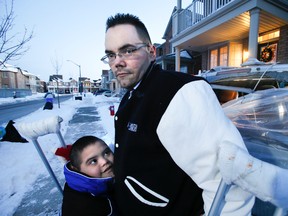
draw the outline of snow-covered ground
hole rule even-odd
[[[35,94],[30,95],[32,96],[28,96],[21,98],[16,98],[14,99],[13,97],[1,98],[0,99],[0,104],[3,105],[1,104],[11,103],[15,103],[23,101],[35,100],[36,99],[43,98],[45,94],[46,93],[37,93]]]
[[[28,139],[30,143],[0,142],[0,168],[1,172],[0,177],[0,216],[57,216],[61,205],[61,195],[52,181],[32,142]],[[70,99],[61,103],[61,108],[55,105],[53,110],[43,110],[42,108],[24,117],[15,120],[16,124],[23,122],[34,122],[48,117],[57,115],[64,119],[61,125],[61,132],[67,144],[70,144],[81,136],[88,133],[93,134],[101,138],[108,144],[113,144],[114,137],[113,116],[110,115],[109,106],[114,105],[116,111],[119,104],[119,98],[109,98],[101,95],[96,97],[91,94],[86,94],[82,101]],[[64,162],[59,156],[55,156],[54,152],[61,144],[56,134],[50,134],[37,138],[48,160],[60,183],[64,184],[63,168]],[[261,202],[257,199],[254,211],[255,215],[267,216],[268,215],[273,215],[274,208],[271,204]],[[94,106],[97,110],[97,125],[89,121],[71,124],[74,115],[81,110],[82,119],[87,114],[87,119],[94,115],[90,108]],[[22,100],[32,100],[38,97],[43,99],[43,94],[38,94],[24,98],[16,98],[0,99],[0,104],[6,103],[10,103]]]
[[[30,143],[0,142],[0,168],[1,172],[0,179],[0,216],[22,215],[17,213],[17,210],[24,200],[36,190],[41,192],[41,185],[38,181],[42,182],[43,189],[45,186],[41,179],[49,179],[50,177],[35,148],[31,140],[26,138]],[[72,139],[74,131],[78,137],[77,128],[71,130],[69,122],[72,118],[79,108],[91,107],[95,106],[100,117],[98,122],[101,126],[102,133],[100,133],[102,139],[108,144],[112,144],[114,137],[113,118],[110,114],[109,107],[113,104],[117,110],[119,102],[118,98],[109,98],[101,95],[96,97],[91,94],[86,94],[82,101],[70,99],[61,103],[61,108],[54,106],[54,110],[43,110],[42,108],[24,117],[15,120],[15,124],[24,122],[26,123],[35,122],[41,119],[57,115],[63,118],[60,131],[64,138],[65,142],[67,137]],[[41,147],[53,170],[61,183],[64,179],[62,171],[64,163],[63,159],[54,155],[55,150],[61,146],[60,142],[56,134],[49,134],[38,138]],[[24,98],[15,99],[11,98],[5,99],[0,98],[0,104],[9,103],[21,100],[32,100],[39,96],[43,98],[43,94],[39,94]],[[44,209],[44,204],[57,195],[59,198],[59,191],[54,186],[48,190],[48,196],[41,201]],[[37,198],[32,198],[27,202],[38,202]],[[40,215],[49,215],[42,212]],[[71,144],[71,140],[65,144]]]

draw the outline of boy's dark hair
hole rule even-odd
[[[151,45],[151,40],[147,29],[142,21],[136,16],[128,13],[126,14],[121,13],[117,13],[114,17],[112,16],[111,16],[107,19],[106,26],[106,33],[108,29],[117,25],[124,24],[129,24],[134,26],[139,36],[145,43],[150,43]]]
[[[72,146],[72,148],[70,154],[70,164],[75,168],[78,170],[80,170],[80,165],[82,162],[80,158],[80,154],[82,153],[83,149],[90,145],[94,144],[95,142],[99,142],[104,144],[106,145],[104,141],[101,139],[97,137],[93,136],[84,136],[76,140],[76,141]]]

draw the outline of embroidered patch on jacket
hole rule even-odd
[[[127,126],[128,130],[133,132],[137,132],[137,129],[138,125],[133,123],[131,123],[129,122]]]

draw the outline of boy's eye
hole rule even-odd
[[[111,155],[112,154],[112,150],[111,152],[110,148],[106,148],[103,153],[104,157],[105,155],[106,157]]]
[[[96,164],[97,164],[97,160],[96,159],[92,159],[94,160],[91,160],[90,164],[93,164],[91,165]]]

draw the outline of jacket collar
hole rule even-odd
[[[95,196],[106,194],[109,190],[114,181],[114,177],[101,178],[97,178],[89,177],[77,172],[73,171],[68,168],[70,162],[68,162],[64,167],[64,173],[66,181],[69,187],[77,191],[90,193]]]

